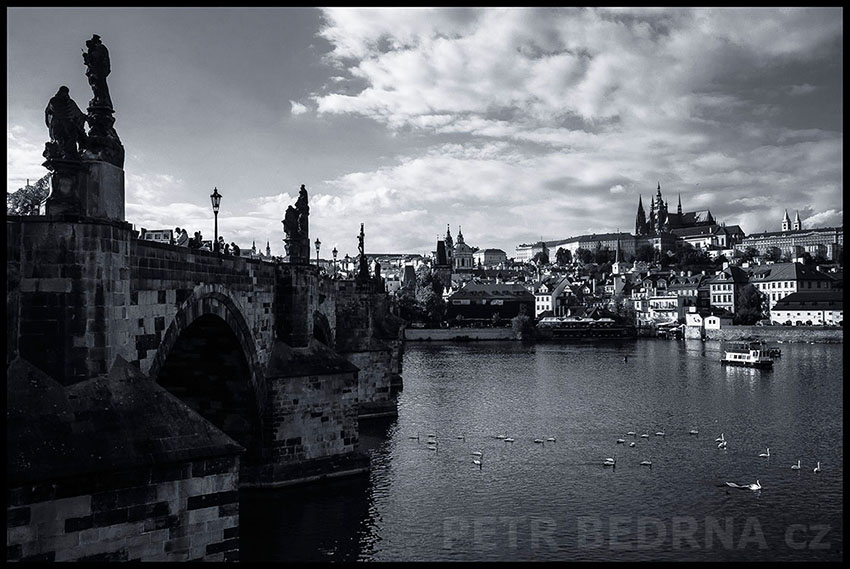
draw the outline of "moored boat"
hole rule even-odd
[[[762,342],[749,342],[747,343],[730,345],[724,352],[724,356],[720,359],[722,364],[759,368],[772,368],[773,364],[773,359],[770,353],[770,349]]]

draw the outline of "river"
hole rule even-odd
[[[720,342],[636,340],[590,344],[450,343],[407,344],[404,360],[404,389],[398,399],[398,419],[362,425],[361,446],[371,454],[370,474],[276,491],[242,492],[240,544],[243,561],[444,561],[597,560],[606,561],[841,560],[843,556],[843,357],[841,344],[778,344],[783,353],[770,371],[722,366]],[[724,483],[751,484],[760,481],[760,492],[731,488]],[[722,435],[728,443],[724,451],[714,440]],[[617,461],[613,468],[602,465],[609,456]],[[428,435],[435,435],[436,445],[427,444]],[[800,459],[801,470],[790,469]],[[819,460],[822,472],[812,472]]]

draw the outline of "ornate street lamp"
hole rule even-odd
[[[213,251],[218,251],[218,243],[217,220],[217,216],[219,211],[220,203],[222,196],[218,192],[217,187],[214,187],[214,192],[210,196],[212,206],[215,218],[215,225],[213,245]]]
[[[319,254],[321,243],[319,239],[317,238],[315,242],[315,246],[317,254],[317,266],[319,266]]]
[[[334,264],[333,269],[333,273],[334,279],[336,276],[336,263],[337,259],[338,251],[336,247],[334,247],[332,251],[333,259],[333,264]]]

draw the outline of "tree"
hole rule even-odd
[[[676,254],[679,266],[684,270],[693,267],[698,267],[710,264],[711,261],[707,254],[703,249],[695,247],[689,243],[685,242],[679,249]]]
[[[597,249],[594,254],[594,260],[597,264],[601,265],[609,262],[614,260],[615,255],[606,247]]]
[[[533,262],[539,266],[541,265],[545,265],[549,264],[549,258],[547,253],[543,251],[539,251],[541,252],[536,253],[532,259]]]
[[[48,173],[37,181],[34,185],[27,184],[27,185],[10,194],[7,194],[7,215],[38,215],[40,206],[48,197],[50,190],[50,174]]]
[[[750,283],[742,287],[740,293],[740,297],[733,319],[734,324],[747,325],[752,325],[764,317],[765,297],[754,285]]]
[[[576,251],[576,256],[582,264],[587,264],[592,263],[594,259],[594,253],[588,249],[582,248],[578,248]]]
[[[645,243],[636,248],[634,259],[638,261],[647,262],[653,262],[655,258],[655,249],[651,244]]]
[[[782,256],[782,252],[780,248],[774,246],[768,248],[764,256],[767,261],[778,262]]]
[[[556,260],[557,264],[562,266],[567,265],[572,262],[572,254],[570,250],[565,248],[559,247],[556,253]]]
[[[755,247],[749,246],[743,252],[741,257],[743,261],[748,262],[752,262],[755,257],[759,256],[759,252]]]
[[[527,311],[526,306],[522,305],[521,304],[519,312],[511,321],[512,330],[515,337],[520,340],[527,339],[532,339],[534,336],[535,328],[534,324]]]
[[[429,267],[423,265],[417,273],[417,281],[416,300],[420,310],[427,319],[434,322],[442,321],[445,311],[445,302],[442,297],[443,291],[443,285],[439,278],[436,277]]]

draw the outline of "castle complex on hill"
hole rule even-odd
[[[639,200],[636,218],[635,231],[635,236],[650,235],[656,235],[678,229],[687,229],[696,227],[717,225],[709,209],[683,213],[680,194],[676,213],[669,213],[667,201],[663,200],[659,181],[657,188],[657,194],[650,203],[650,210],[648,218],[645,214],[641,196]]]

